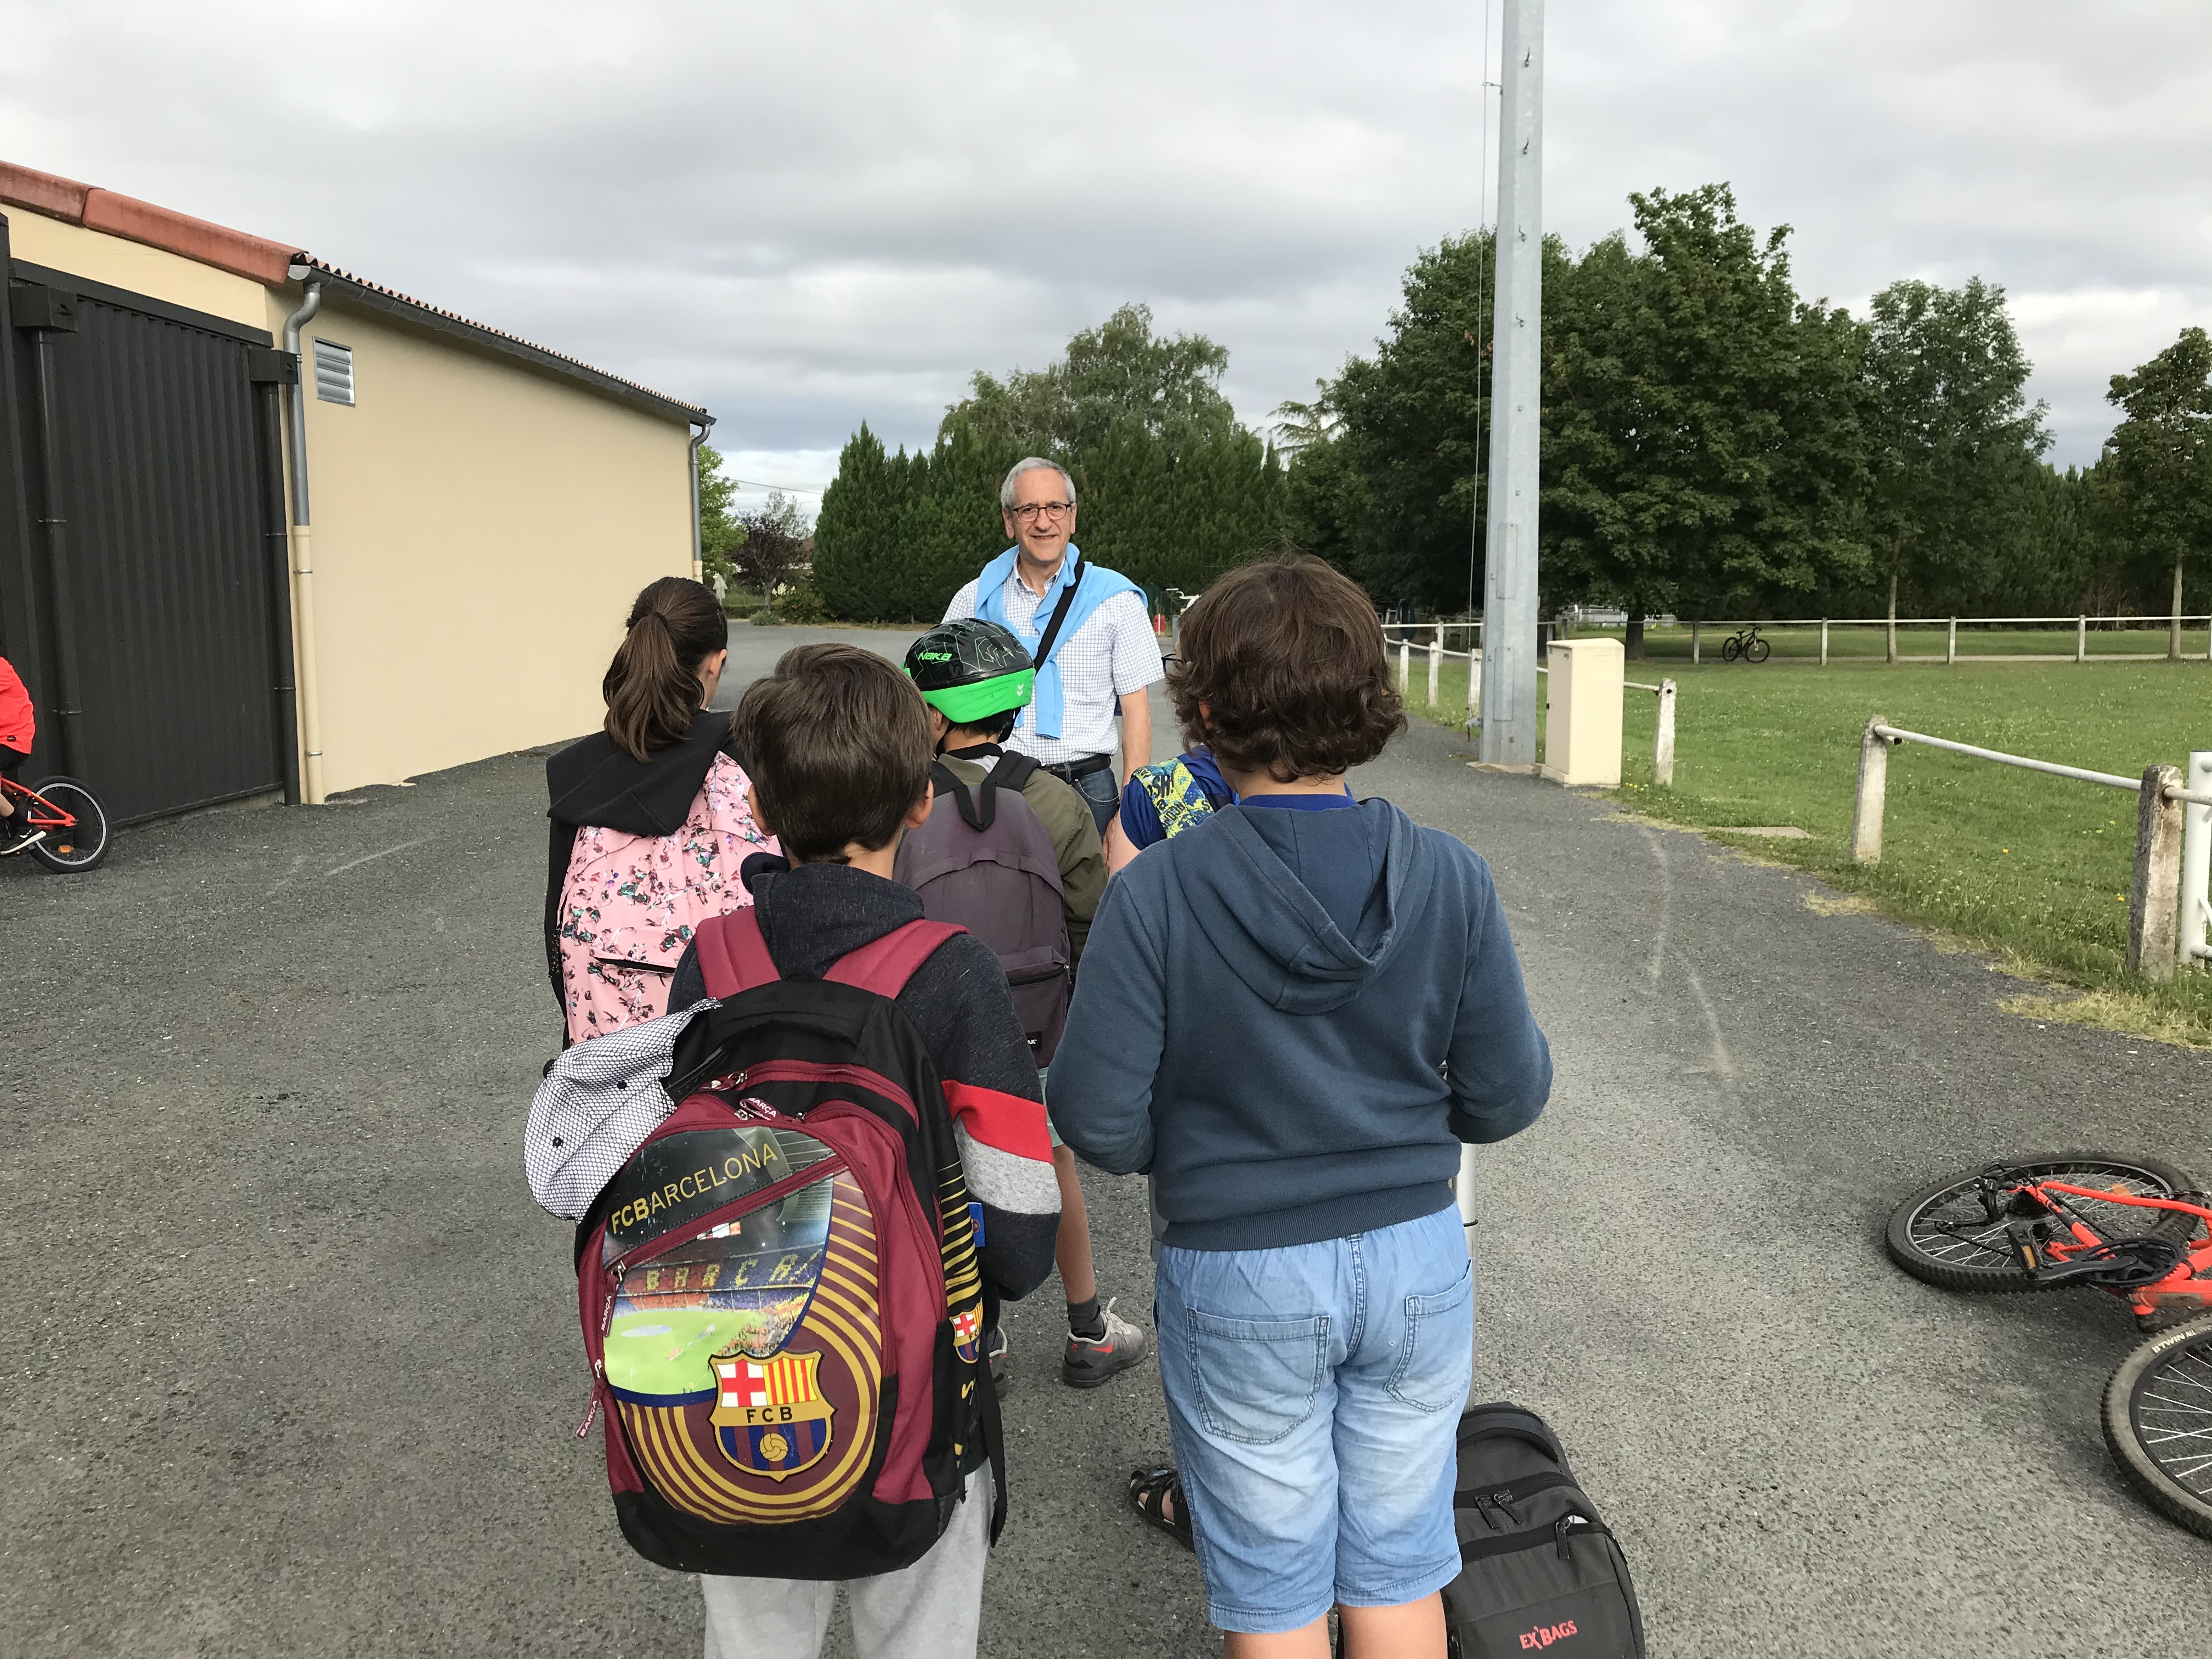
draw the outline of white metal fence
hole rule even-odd
[[[1885,635],[1887,655],[1898,661],[1958,663],[1960,629],[2071,627],[2075,639],[2071,653],[1966,653],[1975,662],[2120,662],[2173,659],[2183,655],[2179,636],[2185,629],[2212,623],[2212,614],[2118,615],[2072,615],[2003,617],[1845,617],[1697,619],[1689,622],[1692,663],[1700,664],[1707,632],[1717,637],[1744,629],[1819,629],[1819,663],[1829,666],[1833,629],[1881,629]],[[2169,631],[2169,649],[2160,652],[2091,652],[2088,647],[2091,634],[2109,631],[2146,631],[2162,629]],[[1479,650],[1481,619],[1436,623],[1384,623],[1384,629],[1434,630],[1440,642],[1448,629],[1465,631],[1471,649]],[[1943,653],[1901,652],[1896,637],[1901,630],[1943,628],[1947,642]],[[1562,611],[1559,623],[1584,631],[1625,629],[1625,621],[1612,621],[1608,614],[1583,610]],[[1681,625],[1674,617],[1647,618],[1647,629],[1678,629]],[[2199,659],[2212,662],[2212,629],[2208,629],[2205,647]]]
[[[2192,965],[2212,957],[2204,942],[2208,920],[2212,920],[2206,889],[2207,866],[2212,864],[2212,750],[2192,752],[2186,782],[2181,768],[2154,763],[2133,778],[2013,755],[1892,726],[1875,715],[1863,731],[1850,842],[1852,861],[1869,865],[1881,860],[1888,750],[1909,743],[2034,772],[2135,792],[2139,798],[2136,852],[2130,895],[2126,966],[2155,981],[2171,981],[2179,962]]]
[[[1883,629],[1887,658],[1899,662],[1942,662],[1954,665],[1961,659],[1958,647],[1960,628],[2045,628],[2071,625],[2075,636],[2072,653],[1967,653],[1973,662],[2063,662],[2087,663],[2168,660],[2183,656],[2179,636],[2185,628],[2212,622],[2212,616],[2185,615],[2097,617],[2078,613],[2069,616],[2013,617],[1856,617],[1778,619],[1698,620],[1691,623],[1692,662],[1701,663],[1705,631],[1723,635],[1753,628],[1760,629],[1819,629],[1819,664],[1831,665],[1832,630],[1839,629]],[[2162,652],[2090,652],[2087,646],[2092,631],[2137,631],[2168,629],[2170,647]],[[1943,653],[1901,652],[1896,638],[1901,629],[1942,627],[1947,632]],[[2212,632],[2209,632],[2203,660],[2212,661]]]

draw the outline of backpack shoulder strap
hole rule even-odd
[[[987,782],[992,787],[1021,791],[1042,764],[1034,756],[1007,750],[1000,756]]]
[[[953,924],[917,919],[844,956],[823,975],[825,981],[846,984],[895,1000],[915,970],[949,939],[969,930]]]
[[[981,781],[975,811],[970,812],[969,799],[963,790],[960,802],[963,817],[977,831],[988,831],[997,819],[997,792],[1004,788],[1018,794],[1040,764],[1033,757],[1003,750],[988,775]]]
[[[941,760],[933,764],[932,777],[933,789],[938,796],[951,795],[963,822],[979,833],[990,828],[996,814],[992,778],[988,775],[982,782],[980,803],[975,793]]]
[[[765,945],[754,909],[749,906],[702,923],[693,939],[708,994],[720,1000],[761,985],[774,982],[781,977]]]

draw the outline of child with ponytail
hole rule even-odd
[[[674,969],[701,921],[750,903],[739,869],[748,854],[778,850],[750,816],[749,781],[728,715],[709,710],[727,654],[727,620],[711,591],[689,578],[662,577],[639,593],[602,688],[608,708],[605,730],[564,749],[548,760],[550,836],[544,928],[548,969],[565,1021],[569,1043],[665,1014]]]

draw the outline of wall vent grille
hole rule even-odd
[[[352,349],[349,347],[318,338],[313,342],[315,391],[318,399],[351,406],[356,403]]]

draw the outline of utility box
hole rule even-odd
[[[1552,641],[1547,650],[1547,719],[1542,775],[1571,787],[1618,787],[1621,780],[1622,727],[1626,653],[1621,641],[1605,638]]]

